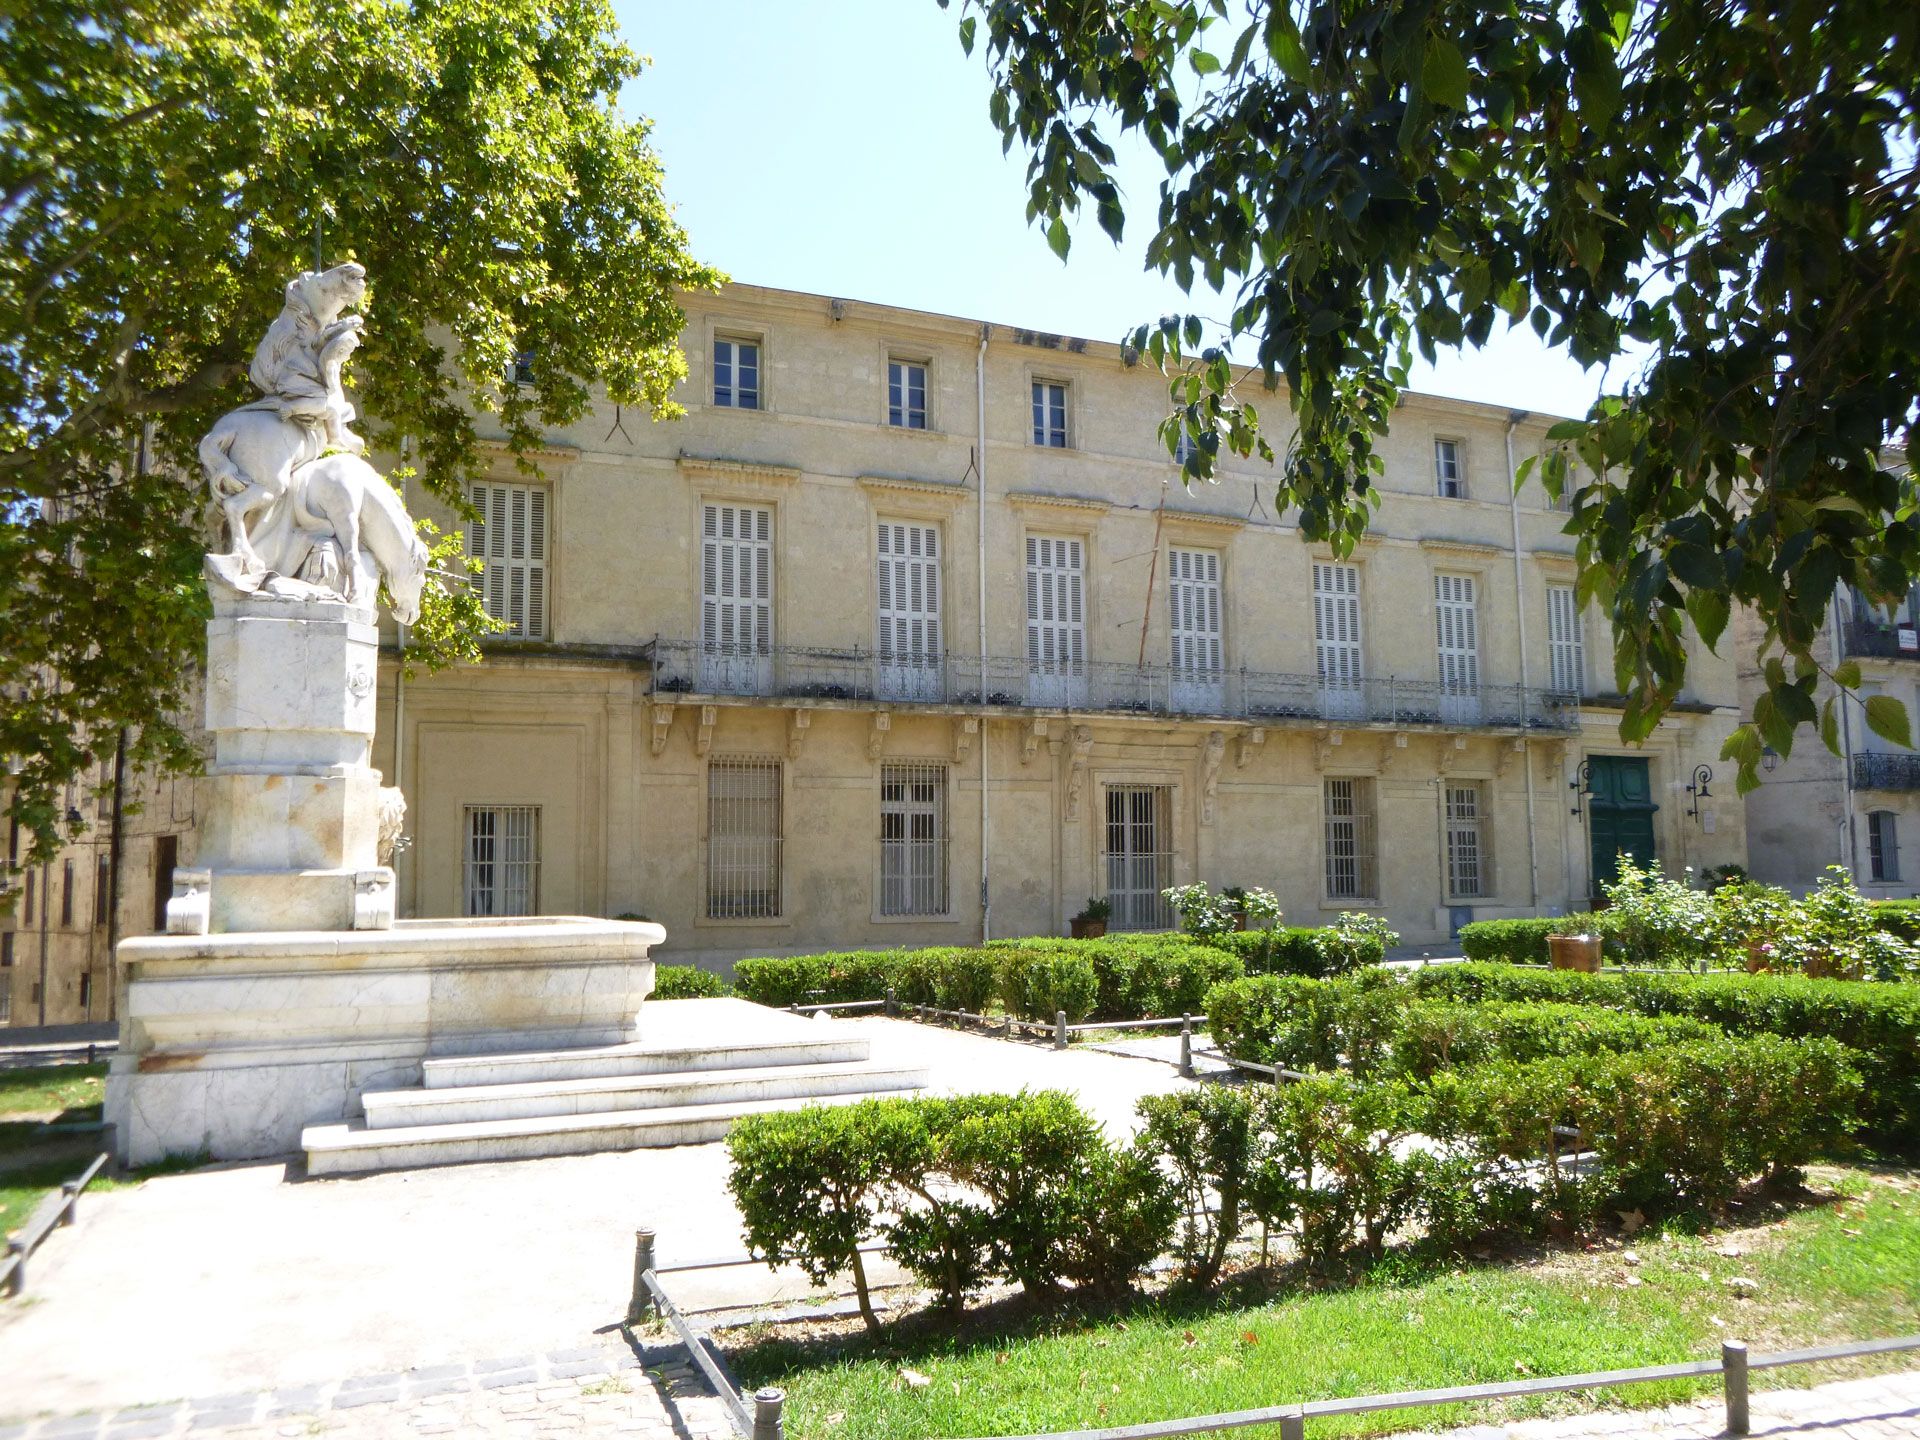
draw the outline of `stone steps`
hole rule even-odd
[[[487,1120],[634,1111],[763,1100],[789,1100],[923,1087],[927,1078],[924,1067],[880,1066],[864,1059],[841,1063],[758,1065],[735,1069],[690,1071],[379,1092],[363,1096],[366,1129],[375,1131]]]
[[[805,1020],[734,999],[663,1002],[642,1009],[640,1041],[537,1051],[497,1050],[424,1059],[419,1086],[363,1093],[357,1117],[307,1126],[300,1137],[310,1175],[319,1176],[709,1142],[720,1138],[742,1116],[922,1088],[928,1072],[918,1065],[873,1062],[868,1038],[841,1024]]]

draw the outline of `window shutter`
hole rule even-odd
[[[479,582],[483,603],[489,615],[507,623],[509,634],[522,638],[547,638],[547,535],[548,495],[545,486],[490,483],[472,487],[472,500],[481,517],[469,532],[468,553],[483,560],[484,570]]]
[[[1322,693],[1343,696],[1357,691],[1362,679],[1362,665],[1358,566],[1347,564],[1316,562],[1313,567],[1314,612],[1317,671]]]
[[[1177,678],[1187,681],[1216,681],[1223,670],[1223,647],[1221,629],[1221,594],[1218,552],[1169,548],[1169,591],[1172,662]]]
[[[1574,588],[1567,586],[1549,586],[1547,590],[1551,680],[1553,691],[1571,695],[1583,695],[1585,676],[1583,639]]]
[[[771,512],[767,508],[709,503],[703,507],[701,628],[703,645],[708,648],[765,655],[772,649],[771,596]]]

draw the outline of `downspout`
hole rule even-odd
[[[979,837],[980,871],[981,935],[983,944],[992,938],[989,874],[989,738],[987,704],[987,441],[984,364],[992,326],[982,323],[976,361],[977,449],[976,477],[977,605],[980,722],[978,739],[980,774]]]
[[[408,639],[408,626],[396,621],[398,650],[396,661],[393,777],[390,784],[405,796],[405,706],[406,674],[404,657]],[[406,511],[406,479],[407,459],[410,452],[410,437],[402,436],[400,440],[401,477],[400,482],[400,499],[403,513],[411,513]],[[400,844],[390,858],[397,872],[403,856],[411,856],[411,844]],[[409,896],[408,911],[412,910],[410,884],[407,890]],[[401,890],[396,877],[396,893]],[[412,877],[409,863],[409,883]]]
[[[1856,840],[1850,712],[1846,694],[1842,691],[1838,700],[1843,769],[1841,776],[1844,824],[1839,860],[1846,868],[1857,886],[1859,882],[1855,860]],[[1832,661],[1836,669],[1844,662],[1843,623],[1838,590],[1830,603]]]
[[[1517,488],[1511,483],[1516,472],[1512,441],[1515,428],[1529,416],[1526,410],[1514,410],[1509,414],[1504,435],[1506,471],[1508,477],[1519,657],[1519,670],[1523,718],[1530,699],[1528,639],[1526,620],[1527,608],[1524,584],[1523,557]],[[1530,747],[1523,738],[1522,753],[1526,806],[1526,824],[1529,871],[1529,910],[1537,913],[1539,906],[1538,856],[1535,822],[1535,799]]]

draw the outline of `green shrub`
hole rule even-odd
[[[1529,968],[1499,963],[1469,961],[1461,964],[1423,966],[1409,974],[1407,984],[1416,998],[1469,1002],[1489,1000],[1563,1002],[1622,1006],[1625,994],[1621,977]]]
[[[1425,1108],[1413,1089],[1395,1080],[1361,1081],[1346,1075],[1328,1074],[1270,1089],[1262,1102],[1264,1123],[1257,1137],[1255,1169],[1261,1173],[1256,1188],[1270,1206],[1290,1202],[1304,1258],[1316,1269],[1330,1269],[1357,1237],[1370,1253],[1379,1253],[1388,1234],[1415,1214],[1419,1166],[1407,1158],[1406,1143],[1420,1125]]]
[[[1062,950],[1009,949],[1001,959],[1000,992],[1009,1011],[1023,1019],[1051,1022],[1063,1010],[1069,1024],[1081,1022],[1092,1009],[1098,995],[1098,980],[1093,963],[1085,954]]]
[[[1177,1209],[1171,1186],[1143,1149],[1115,1147],[1072,1098],[1057,1091],[1019,1094],[889,1098],[742,1117],[729,1133],[730,1189],[740,1209],[749,1250],[772,1263],[796,1263],[817,1283],[851,1270],[866,1324],[877,1329],[858,1246],[877,1238],[952,1309],[991,1279],[1005,1276],[1040,1294],[1071,1286],[1107,1294],[1126,1287],[1164,1248],[1172,1236]]]
[[[793,957],[743,959],[734,966],[735,993],[750,1001],[782,1008],[803,1003],[840,1003],[884,998],[886,987],[902,974],[901,951],[860,951]]]
[[[1920,944],[1920,900],[1884,900],[1871,903],[1871,917],[1876,927],[1910,943]]]
[[[1218,1277],[1229,1246],[1239,1233],[1254,1144],[1257,1089],[1205,1085],[1196,1089],[1143,1097],[1137,1107],[1143,1122],[1139,1142],[1172,1176],[1184,1213],[1176,1239],[1187,1280],[1205,1287]]]
[[[1408,1077],[1423,1080],[1442,1070],[1463,1068],[1496,1060],[1524,1062],[1552,1057],[1630,1051],[1719,1036],[1723,1033],[1709,1023],[1684,1016],[1648,1016],[1581,1004],[1538,1002],[1445,1003],[1425,1002],[1406,1005],[1399,1013],[1391,1044],[1392,1068]]]
[[[1381,962],[1389,942],[1385,937],[1393,932],[1371,933],[1364,927],[1277,927],[1272,929],[1230,932],[1210,942],[1239,956],[1248,975],[1274,974],[1322,977]]]
[[[1684,882],[1666,878],[1657,859],[1644,868],[1624,854],[1619,857],[1617,878],[1600,884],[1610,904],[1600,917],[1602,931],[1613,941],[1623,964],[1646,967],[1663,966],[1691,967],[1712,961],[1718,950],[1718,936],[1712,896]]]
[[[1356,1074],[1367,1075],[1381,1060],[1394,1029],[1396,1013],[1404,1003],[1404,988],[1389,975],[1382,983],[1370,983],[1360,977],[1322,981],[1290,976],[1257,976],[1229,982],[1209,991],[1205,1003],[1210,1033],[1223,1052],[1236,1058],[1298,1071],[1334,1070],[1344,1058]]]
[[[730,991],[723,977],[713,972],[689,965],[658,964],[655,969],[654,987],[649,998],[661,1000],[726,996]]]
[[[1045,937],[997,943],[993,948],[1005,954],[1071,954],[1085,957],[1094,967],[1098,991],[1090,1013],[1102,1019],[1152,1018],[1199,1012],[1210,987],[1244,973],[1236,956],[1185,935],[1154,933],[1126,933],[1082,941]]]
[[[1604,933],[1600,918],[1584,911],[1559,917],[1529,917],[1471,922],[1460,929],[1459,938],[1463,954],[1473,960],[1545,965],[1550,963],[1548,937],[1559,934]]]

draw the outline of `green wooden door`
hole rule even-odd
[[[1619,854],[1626,853],[1643,867],[1655,857],[1653,816],[1659,807],[1652,801],[1649,763],[1645,758],[1595,755],[1589,758],[1588,807],[1590,842],[1590,893],[1597,898],[1601,882],[1616,879]]]

